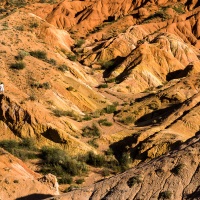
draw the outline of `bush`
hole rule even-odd
[[[34,158],[38,157],[37,154],[37,152],[33,151],[36,149],[35,144],[35,143],[32,139],[28,138],[24,138],[21,142],[18,142],[14,140],[4,140],[0,141],[0,147],[4,148],[6,150],[15,156],[23,160],[31,159]]]
[[[48,60],[47,58],[46,62],[48,63],[55,66],[57,64],[56,60],[51,58],[51,59]]]
[[[159,199],[170,199],[172,195],[171,191],[164,191],[159,194]]]
[[[19,141],[19,145],[22,149],[23,148],[31,150],[35,150],[36,149],[35,142],[32,138],[24,138],[20,143]]]
[[[87,126],[82,129],[82,136],[91,138],[92,137],[100,137],[100,132],[98,128],[94,123],[92,126],[92,127]]]
[[[61,64],[58,68],[58,70],[62,71],[63,72],[68,71],[68,67],[64,64],[62,66]]]
[[[180,175],[182,168],[183,170],[184,165],[182,164],[178,164],[178,165],[174,167],[171,171],[174,175]]]
[[[100,88],[108,88],[108,84],[101,84],[97,87]]]
[[[105,157],[101,155],[96,155],[92,152],[89,152],[87,156],[86,157],[86,163],[92,166],[97,167],[102,167],[106,162]]]
[[[115,62],[114,64],[114,61],[110,60],[111,61],[101,62],[100,62],[102,70],[103,69],[109,69],[109,68],[114,66]]]
[[[76,182],[78,184],[82,184],[84,181],[84,179],[77,179]]]
[[[33,22],[30,24],[30,28],[36,28],[40,25],[36,22]]]
[[[106,126],[112,126],[112,123],[107,121],[107,119],[101,119],[99,121],[98,119],[98,123],[101,125]]]
[[[127,182],[127,186],[128,184],[129,188],[133,187],[136,183],[137,184],[141,183],[140,177],[139,176],[135,176],[130,178],[129,179]]]
[[[16,62],[18,63],[14,63],[10,65],[10,68],[15,69],[16,69],[20,70],[25,68],[26,66],[27,65],[23,62]]]
[[[33,88],[39,88],[50,89],[51,87],[50,83],[46,82],[42,83],[35,82],[37,83],[32,83],[29,85]]]
[[[28,56],[30,54],[27,52],[22,50],[20,51],[19,52],[17,56],[15,56],[15,58],[16,60],[21,61],[26,57],[24,56]]]
[[[105,112],[109,114],[112,113],[114,113],[116,110],[116,105],[112,104],[114,105],[109,105],[105,108],[104,109]]]
[[[42,60],[46,60],[47,59],[47,55],[45,51],[37,50],[36,51],[32,51],[31,50],[30,55],[34,57]]]
[[[77,118],[77,115],[72,111],[66,111],[58,109],[54,109],[53,112],[55,116],[59,117],[63,116],[67,116],[71,117],[75,119]]]
[[[102,172],[102,176],[105,177],[109,176],[110,174],[110,170],[106,168],[107,169],[103,169]]]
[[[96,143],[96,139],[91,139],[93,140],[89,140],[88,143],[90,145],[94,147],[94,148],[98,148],[99,146],[97,142]]]
[[[88,121],[92,119],[93,118],[89,115],[85,115],[83,118],[83,120]]]
[[[74,91],[74,88],[71,86],[70,86],[66,88],[68,91]]]
[[[67,54],[68,59],[72,61],[76,61],[76,55],[71,54]]]
[[[68,174],[73,176],[82,174],[83,173],[87,172],[87,168],[85,164],[77,161],[71,158],[67,155],[65,151],[62,150],[57,148],[43,147],[41,150],[41,157],[43,160],[44,165],[42,171],[46,173],[47,172],[52,172],[52,169],[56,175]]]
[[[126,125],[128,125],[135,122],[135,118],[132,116],[128,116],[124,118],[120,121]]]
[[[81,39],[80,39],[76,42],[75,46],[79,48],[85,43],[85,40]]]

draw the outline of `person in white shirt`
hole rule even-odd
[[[0,93],[4,93],[4,85],[1,81],[0,86]]]

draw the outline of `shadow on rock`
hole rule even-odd
[[[47,194],[31,194],[29,195],[15,199],[18,200],[42,200],[48,198],[53,197],[53,195]]]

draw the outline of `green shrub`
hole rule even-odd
[[[182,164],[178,164],[178,165],[174,167],[171,171],[174,175],[180,175],[182,168],[183,170],[184,165]]]
[[[32,83],[29,85],[33,88],[39,88],[50,89],[51,87],[50,83],[46,82],[42,83],[35,82],[37,83]]]
[[[73,111],[66,111],[58,109],[54,109],[53,112],[55,116],[59,117],[64,116],[68,116],[74,118],[78,117],[77,116]]]
[[[135,118],[132,116],[128,116],[124,118],[120,121],[126,125],[128,125],[135,122]]]
[[[62,174],[62,175],[58,177],[58,182],[61,184],[71,184],[73,182],[73,178],[68,174]]]
[[[112,126],[112,123],[107,121],[107,119],[101,119],[99,121],[98,119],[98,123],[101,125],[106,126]]]
[[[108,84],[101,84],[97,87],[100,88],[108,88]]]
[[[109,176],[110,174],[110,170],[106,168],[102,170],[102,176],[105,177]]]
[[[22,61],[25,57],[26,56],[30,55],[29,54],[29,53],[23,50],[22,50],[20,51],[19,51],[17,56],[15,56],[15,59],[19,61]]]
[[[0,147],[4,148],[6,150],[15,156],[23,160],[32,159],[38,157],[37,152],[33,151],[36,149],[34,140],[28,138],[24,138],[21,142],[18,142],[14,140],[4,140],[0,141]]]
[[[76,55],[70,54],[71,53],[67,54],[68,59],[72,61],[76,61]]]
[[[173,8],[176,12],[180,14],[184,14],[185,12],[183,4],[179,4],[179,5],[173,7]]]
[[[172,195],[171,191],[164,191],[159,194],[159,199],[170,199]]]
[[[76,42],[75,46],[79,48],[85,43],[85,40],[81,39],[80,39]]]
[[[96,143],[96,139],[91,139],[93,140],[89,140],[88,143],[90,145],[94,147],[94,148],[98,148],[99,146],[97,142]]]
[[[92,126],[92,127],[87,126],[82,129],[82,136],[91,138],[92,137],[100,137],[100,132],[98,128],[94,123]]]
[[[114,64],[114,61],[113,61],[109,60],[111,61],[100,62],[102,70],[103,69],[108,69],[114,66],[115,62]]]
[[[130,178],[129,179],[127,182],[127,186],[128,184],[129,188],[133,187],[136,183],[137,184],[141,183],[140,177],[138,176],[134,176]]]
[[[65,151],[62,150],[57,148],[43,147],[41,150],[41,158],[43,159],[43,163],[45,163],[42,170],[46,172],[50,172],[53,170],[55,175],[62,175],[63,173],[67,174],[66,173],[73,176],[82,174],[83,173],[87,172],[87,167],[84,163],[76,161],[76,160],[71,158],[67,155]]]
[[[25,63],[21,61],[21,62],[14,63],[10,65],[10,68],[20,70],[25,68],[26,66],[26,64]]]
[[[109,113],[107,114],[114,113],[116,110],[116,105],[112,104],[114,105],[109,105],[105,108],[104,109],[105,113]]]
[[[87,156],[86,157],[86,163],[92,166],[97,167],[103,167],[101,166],[105,165],[106,161],[104,156],[100,155],[96,155],[92,152],[89,152]]]
[[[71,86],[70,86],[66,88],[68,91],[74,91],[74,88]]]
[[[92,119],[93,118],[89,115],[85,115],[83,118],[83,120],[88,121]]]
[[[32,51],[31,50],[30,55],[34,57],[42,60],[46,60],[47,59],[47,55],[45,51],[37,50],[36,51]]]
[[[77,179],[76,182],[78,184],[82,184],[84,181],[84,179]]]
[[[119,160],[120,166],[121,166],[121,170],[124,171],[128,169],[129,168],[129,164],[130,164],[132,160],[131,161],[130,153],[126,152],[124,152]]]
[[[24,138],[24,140],[23,138],[21,142],[19,142],[19,146],[22,148],[28,149],[31,150],[35,150],[36,148],[35,140],[31,138]]]
[[[64,64],[63,64],[59,66],[58,69],[59,70],[63,72],[68,71],[68,67]]]
[[[51,58],[52,59],[47,59],[46,62],[50,64],[55,66],[57,64],[56,60]]]
[[[36,28],[40,25],[36,22],[32,22],[31,24],[30,22],[30,28]]]
[[[22,25],[20,26],[16,26],[15,29],[19,31],[24,31],[24,26]]]

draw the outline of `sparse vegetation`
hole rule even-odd
[[[80,39],[76,42],[75,47],[76,47],[80,48],[85,42],[85,40],[84,39]]]
[[[30,22],[30,28],[36,28],[40,25],[36,22],[32,22],[31,24]]]
[[[58,69],[59,70],[63,72],[68,71],[68,67],[64,64],[63,64],[59,66]]]
[[[100,61],[101,68],[105,70],[110,68],[114,66],[115,62],[114,64],[114,61],[110,60],[111,61]]]
[[[50,83],[48,82],[41,83],[35,82],[37,83],[32,83],[29,85],[33,88],[39,88],[50,89],[51,87]]]
[[[86,114],[83,118],[83,120],[88,121],[92,119],[92,116],[91,116],[87,114],[87,116]]]
[[[79,118],[79,117],[74,111],[64,110],[58,109],[54,109],[53,112],[55,116],[60,117],[64,116],[68,116],[75,120],[78,120]]]
[[[68,91],[74,91],[74,88],[71,86],[70,86],[66,88]]]
[[[97,87],[100,88],[108,88],[108,84],[101,84]]]
[[[101,119],[99,121],[98,119],[98,123],[101,125],[106,126],[112,126],[112,123],[107,121],[107,119]]]
[[[95,167],[103,167],[101,166],[105,165],[106,161],[105,157],[102,155],[97,155],[92,152],[89,152],[86,157],[86,160],[85,160],[87,164],[88,164]]]
[[[19,51],[17,56],[15,56],[15,59],[19,61],[22,61],[25,57],[29,55],[29,53],[23,50],[22,50],[20,51]]]
[[[138,176],[134,176],[130,178],[129,179],[127,182],[127,186],[128,184],[129,188],[133,187],[136,183],[137,184],[141,183],[141,178]]]
[[[20,61],[21,62],[12,63],[10,66],[10,68],[20,70],[24,69],[26,66],[26,64],[24,62]]]
[[[179,164],[175,166],[171,171],[174,175],[180,175],[182,168],[183,170],[184,165],[183,164]]]
[[[135,122],[135,120],[134,116],[128,116],[120,120],[120,122],[126,125],[128,125]]]
[[[71,176],[80,175],[87,172],[87,168],[85,164],[72,158],[68,156],[66,152],[62,150],[57,148],[43,147],[41,150],[41,157],[43,161],[43,166],[41,172],[45,173],[49,173],[50,172],[58,176],[58,179],[60,183],[71,183],[72,181],[72,179],[68,176],[70,175]]]
[[[9,140],[4,140],[0,141],[0,147],[4,148],[6,150],[15,156],[23,160],[24,160],[35,158],[39,156],[37,155],[39,154],[35,153],[36,146],[35,148],[35,141],[33,139],[29,138],[25,138],[21,141]]]
[[[164,191],[160,193],[159,196],[159,200],[164,199],[162,200],[166,199],[170,199],[172,195],[171,191]]]
[[[106,113],[110,114],[115,112],[116,110],[116,105],[114,104],[110,105],[109,105],[105,108],[104,109],[105,113]]]
[[[77,179],[76,182],[78,184],[82,184],[84,181],[84,179]]]
[[[87,126],[82,129],[82,135],[83,137],[87,137],[91,138],[94,137],[98,137],[96,138],[100,137],[100,132],[98,128],[94,123],[91,127]]]
[[[68,59],[72,61],[76,61],[76,55],[75,55],[68,53],[67,55]]]
[[[34,57],[42,60],[46,60],[47,59],[47,55],[45,51],[37,50],[36,51],[32,51],[31,50],[30,55]]]
[[[92,139],[88,141],[88,145],[89,144],[95,148],[98,148],[99,146],[96,140],[96,138],[94,139]]]
[[[57,64],[56,60],[51,58],[52,59],[46,59],[46,62],[54,66]]]
[[[183,4],[180,4],[173,7],[173,8],[176,12],[180,14],[184,14],[185,13],[184,6]]]

